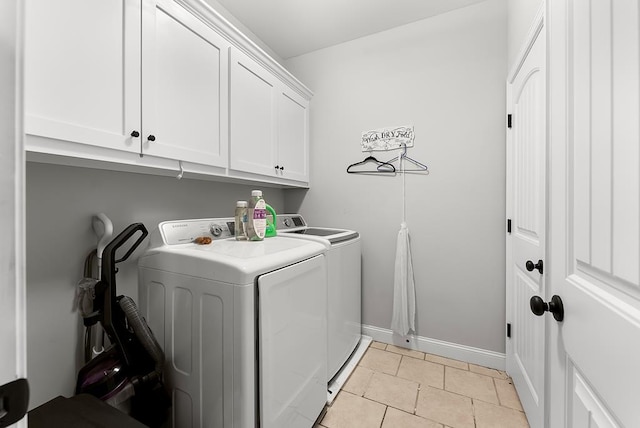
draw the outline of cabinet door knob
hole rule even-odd
[[[140,134],[137,130],[133,130],[130,135],[134,138],[138,138],[140,135]]]
[[[279,169],[279,165],[276,165],[275,168],[277,171]]]
[[[156,137],[153,135],[149,135],[147,138],[148,141],[152,141],[152,142],[156,140]]]
[[[279,170],[280,169],[282,172],[284,170],[284,166],[280,166]]]

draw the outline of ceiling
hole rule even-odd
[[[485,0],[216,0],[238,20],[265,43],[283,59],[289,58],[386,30],[480,2]]]

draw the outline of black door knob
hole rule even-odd
[[[156,140],[156,137],[153,135],[149,135],[147,139],[147,140],[152,142]]]
[[[554,295],[549,303],[544,302],[541,297],[537,296],[531,297],[530,302],[530,307],[532,312],[537,316],[541,316],[547,311],[552,313],[555,320],[560,322],[563,321],[564,315],[564,309],[562,299],[558,295]]]
[[[140,136],[140,134],[137,130],[133,130],[130,135],[132,136],[130,137],[136,138]]]
[[[525,265],[526,269],[531,272],[535,269],[537,269],[541,275],[542,273],[543,275],[543,261],[541,260],[537,260],[539,261],[535,264],[530,260],[528,260]]]

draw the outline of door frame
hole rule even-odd
[[[558,225],[558,209],[566,210],[567,201],[566,188],[566,178],[562,171],[566,172],[567,155],[565,142],[567,137],[568,127],[567,89],[565,82],[568,69],[566,24],[568,17],[568,2],[564,1],[549,1],[545,7],[548,21],[547,41],[547,126],[548,162],[549,173],[548,190],[548,210],[549,214],[547,228],[550,237],[547,251],[549,279],[547,290],[549,296],[560,293],[559,273],[564,269],[553,262],[565,260],[564,237],[560,239],[553,239],[555,229],[565,230],[565,225]],[[561,324],[550,321],[551,317],[547,317],[546,332],[547,343],[545,383],[545,406],[546,410],[545,425],[551,427],[563,427],[566,423],[566,355],[561,334]],[[558,141],[563,144],[551,144]]]
[[[0,48],[0,93],[9,94],[0,98],[0,139],[9,143],[0,143],[0,164],[3,173],[0,179],[0,193],[4,201],[0,209],[0,219],[3,225],[3,241],[0,250],[3,259],[12,262],[0,265],[0,313],[4,314],[0,336],[4,352],[0,354],[0,364],[8,369],[0,369],[0,385],[21,378],[26,378],[27,363],[26,344],[26,310],[25,195],[25,165],[23,111],[24,2],[20,0],[5,0],[0,7],[0,39],[4,40]],[[16,423],[16,427],[27,427],[26,417]]]
[[[543,33],[545,37],[545,94],[546,100],[545,117],[546,129],[544,133],[545,137],[545,173],[545,206],[544,255],[543,259],[546,264],[549,257],[549,226],[550,200],[549,193],[550,171],[550,151],[548,133],[548,99],[549,94],[548,77],[549,45],[546,14],[547,2],[542,0],[522,46],[508,74],[506,82],[506,111],[508,115],[513,115],[513,85],[538,37]],[[513,247],[511,234],[505,234],[506,251],[505,289],[506,299],[506,324],[512,324],[514,319],[513,304],[512,270],[513,266]],[[513,191],[514,175],[512,158],[513,154],[513,134],[507,127],[506,140],[506,219],[513,219]],[[542,365],[544,372],[544,399],[541,404],[543,414],[542,418],[546,427],[548,410],[548,372],[547,368],[548,352],[548,343],[549,317],[544,317],[545,347],[544,359]],[[506,330],[505,335],[505,353],[507,360],[513,353],[513,346],[509,336],[509,328],[505,326]],[[547,297],[550,296],[549,281],[550,276],[546,272],[543,278],[545,295],[540,297],[548,301]]]

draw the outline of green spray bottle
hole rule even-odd
[[[276,213],[274,209],[269,205],[265,203],[265,207],[268,213],[271,215],[272,219],[267,218],[267,222],[265,234],[265,237],[272,237],[277,236],[276,224]]]

